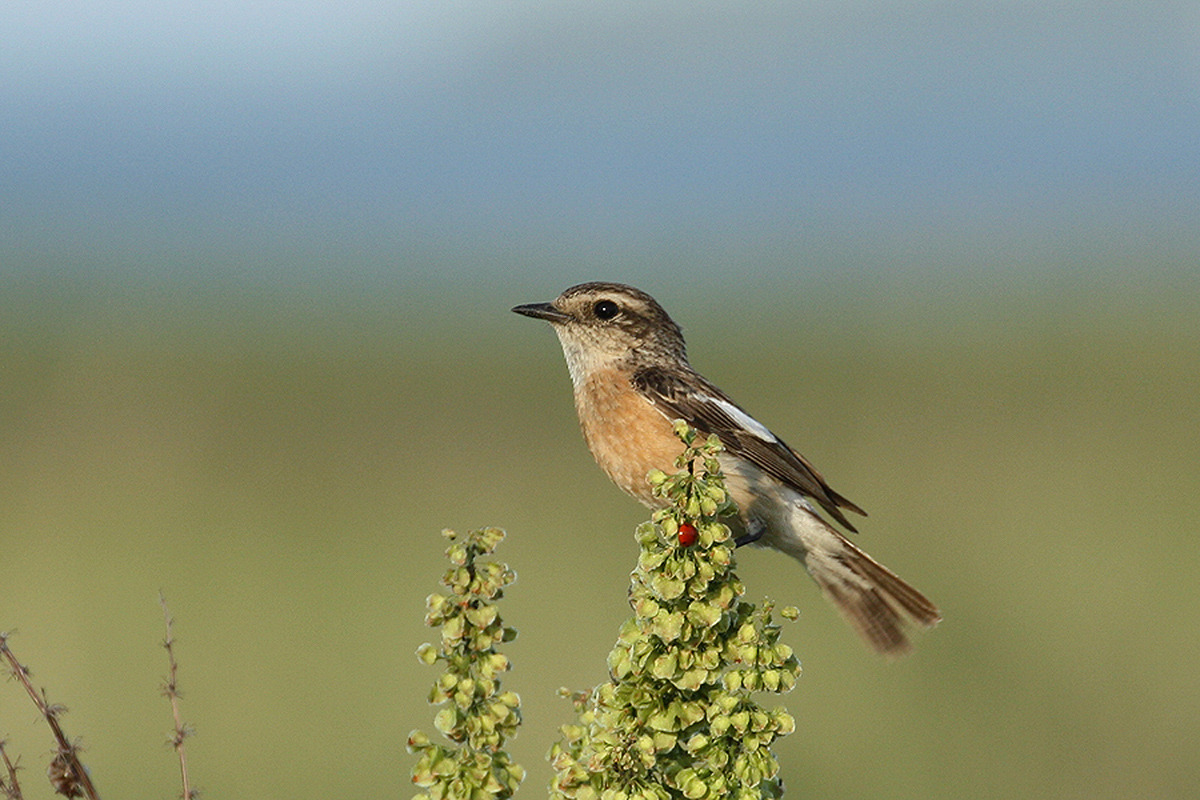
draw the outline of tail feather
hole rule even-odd
[[[941,615],[936,606],[917,590],[875,560],[806,508],[799,508],[790,530],[781,537],[771,537],[769,543],[801,561],[816,583],[865,641],[880,654],[891,657],[901,656],[913,649],[908,633],[912,627],[928,628],[940,621]]]

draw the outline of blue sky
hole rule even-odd
[[[1033,241],[1132,237],[1177,254],[1200,254],[1200,8],[1195,2],[878,2],[742,3],[120,2],[5,3],[0,20],[0,232],[25,254],[68,241],[81,250],[142,238],[168,250],[219,240],[247,249],[287,242],[383,252],[412,245],[451,247],[521,240],[562,242],[564,256],[608,245],[632,251],[690,241],[735,247],[768,241],[829,246],[934,237],[968,248],[1007,236]]]

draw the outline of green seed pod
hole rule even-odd
[[[420,646],[416,652],[418,660],[427,665],[433,665],[439,657],[437,649],[431,644],[425,643]]]
[[[799,669],[790,648],[778,648],[779,629],[770,622],[771,604],[765,602],[761,611],[742,599],[745,588],[734,572],[734,553],[728,528],[718,516],[735,510],[721,481],[718,441],[701,442],[695,433],[680,424],[677,429],[685,447],[674,475],[652,474],[654,496],[665,504],[638,531],[639,556],[629,595],[634,614],[624,623],[609,659],[611,680],[595,689],[577,705],[579,724],[563,728],[564,739],[550,752],[555,775],[550,794],[556,800],[723,798],[742,800],[781,796],[778,767],[770,748],[777,735],[774,712],[766,713],[751,697],[753,687],[782,691],[791,686]],[[697,536],[682,547],[678,531],[683,521],[695,526]],[[653,752],[643,744],[649,735]]]

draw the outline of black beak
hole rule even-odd
[[[519,314],[553,323],[565,323],[570,319],[569,316],[556,308],[550,303],[534,303],[513,307],[512,311]]]

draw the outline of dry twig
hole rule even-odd
[[[79,758],[79,746],[68,740],[58,719],[68,710],[63,706],[49,704],[43,689],[40,694],[33,686],[29,670],[19,662],[8,645],[9,633],[0,632],[0,658],[7,662],[11,676],[22,684],[51,729],[57,743],[57,752],[47,772],[50,781],[56,792],[67,797],[86,797],[90,800],[99,800],[99,796],[86,769]]]
[[[192,733],[191,728],[182,721],[179,707],[180,693],[177,680],[178,665],[174,654],[173,621],[164,596],[160,591],[160,602],[163,612],[166,631],[166,637],[163,642],[163,646],[167,653],[169,669],[168,676],[162,687],[162,692],[170,701],[173,716],[174,728],[170,742],[178,755],[182,785],[182,800],[193,800],[198,792],[190,787],[184,742]]]
[[[0,793],[8,800],[23,800],[17,774],[18,764],[11,761],[6,750],[6,740],[0,740],[0,755],[6,768],[7,778],[0,777]]]

